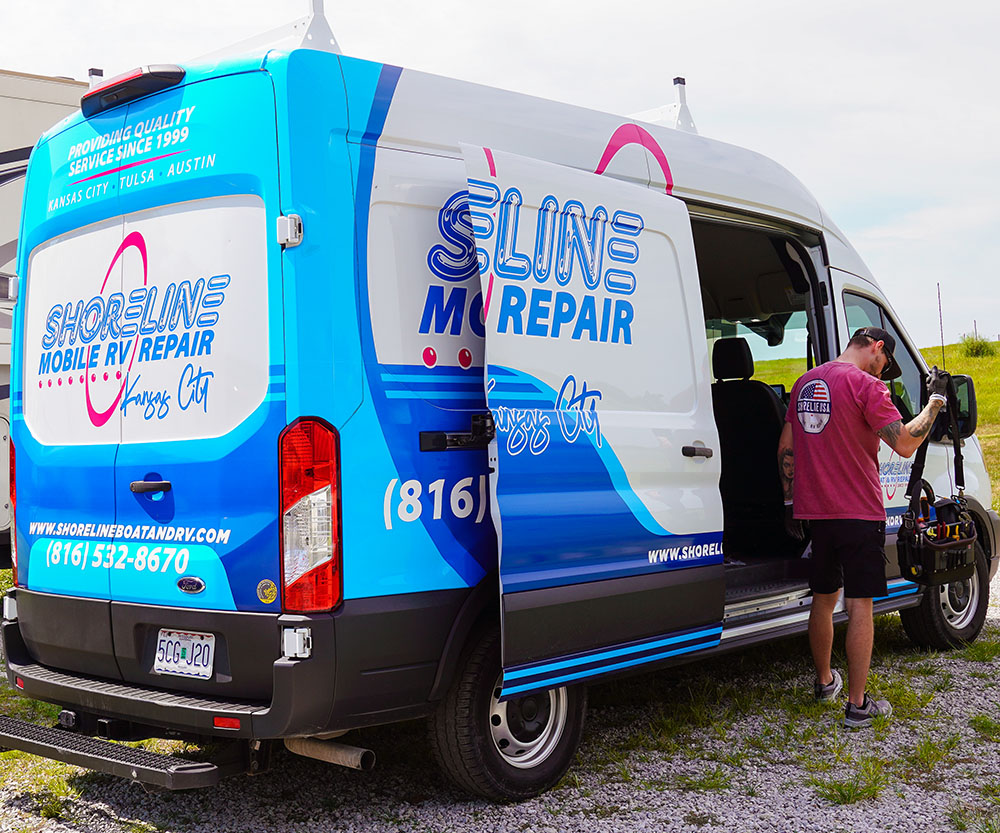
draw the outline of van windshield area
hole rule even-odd
[[[805,587],[801,555],[806,543],[789,538],[785,531],[784,504],[777,468],[777,448],[792,385],[799,376],[818,362],[811,304],[811,279],[808,253],[803,245],[775,232],[725,224],[694,221],[693,227],[711,368],[713,409],[720,438],[721,468],[720,488],[724,517],[723,546],[726,566],[727,599],[730,603],[780,589],[798,592]]]

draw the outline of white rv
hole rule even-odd
[[[0,444],[4,450],[0,466],[0,548],[7,549],[10,518],[7,457],[9,418],[9,385],[12,302],[7,300],[8,278],[14,274],[19,222],[27,164],[32,149],[41,133],[79,108],[80,98],[88,84],[70,79],[32,75],[0,69]]]

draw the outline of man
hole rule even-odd
[[[932,368],[927,383],[930,402],[913,420],[904,425],[883,381],[896,378],[902,373],[893,356],[895,341],[883,328],[867,327],[855,332],[841,356],[807,372],[793,385],[786,420],[779,442],[778,459],[789,525],[793,534],[799,521],[809,520],[812,537],[810,588],[813,592],[809,623],[810,644],[817,674],[815,693],[817,700],[832,701],[844,687],[839,673],[831,668],[834,611],[842,587],[849,619],[846,643],[849,691],[844,725],[851,728],[867,726],[878,716],[892,714],[888,701],[873,699],[865,692],[873,641],[873,598],[887,595],[884,548],[886,519],[876,458],[881,438],[902,457],[910,457],[926,438],[945,399],[947,376]]]

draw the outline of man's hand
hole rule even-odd
[[[934,365],[929,372],[926,383],[926,388],[930,397],[936,395],[945,397],[950,379],[950,374],[946,371],[940,370]]]
[[[791,538],[797,541],[801,541],[805,539],[804,527],[802,521],[795,519],[793,515],[793,506],[786,503],[784,515],[784,526],[786,534]]]

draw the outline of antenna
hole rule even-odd
[[[938,307],[939,313],[939,322],[941,343],[942,359],[942,370],[946,369],[945,362],[945,345],[943,327],[943,320],[941,296],[940,283],[939,281],[937,284]]]
[[[341,54],[341,50],[325,16],[324,7],[324,0],[309,0],[309,14],[282,26],[199,57],[193,60],[199,63],[215,62],[240,55],[261,54],[270,50],[289,51],[300,48],[304,48]]]
[[[629,118],[649,123],[668,127],[687,132],[697,134],[698,132],[687,104],[686,97],[686,79],[679,76],[673,79],[675,94],[675,103],[668,105],[664,105],[648,110],[632,114]]]

